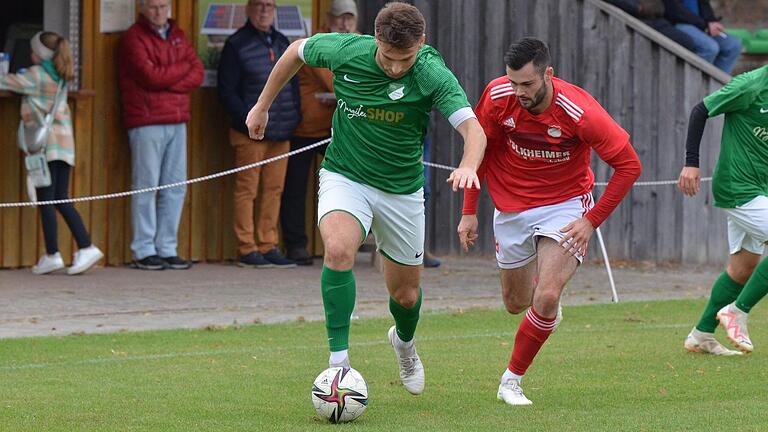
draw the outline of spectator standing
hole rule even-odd
[[[307,250],[308,241],[305,224],[307,183],[312,162],[318,153],[324,153],[326,145],[290,157],[288,161],[281,206],[280,219],[283,238],[288,258],[295,261],[299,265],[309,265],[313,263],[312,256]],[[328,69],[304,65],[297,74],[300,84],[302,120],[291,139],[290,147],[291,151],[300,149],[319,141],[330,138],[332,117],[336,107],[336,101],[333,91],[333,73]],[[354,0],[333,0],[326,15],[325,30],[334,33],[358,33],[357,24],[357,6]]]
[[[190,118],[190,92],[201,85],[203,78],[203,67],[192,46],[174,20],[169,19],[170,0],[140,0],[140,17],[122,36],[120,48],[120,86],[122,98],[124,124],[128,131],[131,150],[132,174],[132,188],[139,189],[186,181],[187,162],[186,145],[187,132],[186,125]],[[132,216],[133,238],[131,245],[135,267],[143,270],[188,269],[192,263],[177,256],[177,234],[185,197],[185,186],[132,196]]]
[[[70,110],[66,102],[67,92],[66,83],[74,78],[74,64],[71,49],[67,40],[52,32],[39,32],[30,40],[32,63],[35,65],[18,74],[0,75],[0,90],[9,90],[24,95],[21,105],[22,120],[26,126],[33,126],[39,121],[35,111],[43,117],[54,109],[56,97],[59,87],[64,86],[59,98],[63,99],[53,117],[53,128],[43,149],[49,167],[51,182],[50,186],[35,188],[38,201],[58,200],[67,199],[70,171],[75,162],[75,150]],[[36,274],[47,274],[64,268],[65,265],[58,248],[56,210],[59,211],[74,237],[79,249],[74,255],[72,265],[66,272],[71,275],[83,273],[95,264],[103,257],[103,253],[92,243],[80,215],[72,204],[41,205],[40,214],[46,249],[46,253],[31,270]]]
[[[665,0],[667,18],[674,24],[676,28],[686,33],[692,38],[695,45],[695,53],[725,72],[730,74],[742,49],[741,43],[739,39],[724,32],[724,27],[719,18],[715,16],[714,12],[709,0]]]
[[[633,16],[641,20],[650,27],[691,51],[695,51],[696,46],[691,36],[678,29],[665,17],[666,13],[664,0],[608,0],[609,3],[613,4]]]
[[[265,85],[272,69],[289,45],[288,39],[274,28],[276,5],[274,0],[249,0],[246,6],[247,21],[244,26],[228,38],[223,49],[218,70],[218,85],[220,99],[231,118],[230,141],[235,150],[235,161],[237,166],[244,166],[288,152],[290,148],[290,139],[301,119],[298,79],[293,79],[290,84],[278,94],[269,112],[270,124],[263,141],[250,140],[245,122],[249,110],[255,104]],[[235,213],[234,227],[238,243],[239,266],[260,268],[269,267],[295,267],[296,263],[284,257],[278,249],[278,236],[277,227],[288,159],[282,159],[266,165],[237,173],[235,181],[234,203]],[[254,234],[254,213],[259,215]]]

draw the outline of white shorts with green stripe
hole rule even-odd
[[[768,242],[768,196],[761,195],[738,207],[724,210],[727,216],[728,237],[730,254],[734,254],[743,249],[758,255],[762,255]]]
[[[423,188],[410,194],[390,194],[370,186],[353,181],[340,174],[323,169],[319,172],[320,184],[318,210],[318,221],[332,211],[343,211],[350,214],[357,219],[361,227],[363,241],[370,230],[374,235],[378,252],[391,260],[401,265],[421,265],[423,261],[425,226],[424,201]]]

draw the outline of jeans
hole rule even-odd
[[[186,124],[153,125],[134,128],[128,131],[131,150],[132,172],[132,189],[140,189],[179,182],[186,180],[187,168],[186,139]],[[169,257],[177,255],[177,234],[184,203],[186,186],[132,195],[132,218],[133,238],[131,249],[135,259],[139,260],[154,255]]]
[[[47,255],[53,255],[59,251],[57,240],[57,228],[56,209],[60,213],[71,232],[79,248],[85,248],[91,246],[91,241],[80,215],[72,204],[57,204],[40,206],[40,213]],[[52,182],[50,186],[36,189],[38,201],[61,200],[68,198],[69,176],[71,168],[66,162],[57,160],[48,162]]]
[[[742,46],[739,39],[724,32],[714,38],[697,27],[689,24],[681,24],[679,23],[674,26],[681,31],[687,34],[692,38],[695,45],[695,53],[725,72],[730,74],[741,52]]]

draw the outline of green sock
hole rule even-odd
[[[743,286],[734,281],[725,271],[718,278],[713,285],[709,301],[696,327],[700,331],[713,334],[718,324],[716,317],[717,312],[723,307],[734,301],[742,290]]]
[[[419,296],[417,302],[412,308],[408,309],[398,304],[395,300],[390,297],[389,302],[389,309],[395,320],[396,331],[398,336],[402,341],[407,342],[413,339],[419,319],[420,309],[422,301],[422,292],[420,287],[419,290]]]
[[[768,259],[763,259],[757,266],[745,285],[744,288],[736,300],[736,306],[741,310],[748,313],[768,292]]]
[[[321,277],[321,288],[326,320],[326,325],[329,347],[331,352],[344,350],[349,348],[350,319],[355,304],[356,288],[354,276],[351,270],[339,271],[323,266]]]

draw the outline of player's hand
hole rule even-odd
[[[474,169],[460,167],[451,172],[447,180],[448,183],[452,183],[452,188],[455,193],[458,189],[471,188],[475,188],[480,189],[480,181]]]
[[[463,215],[459,223],[457,230],[460,242],[465,252],[473,245],[478,237],[477,233],[478,225],[478,220],[476,215]]]
[[[700,174],[700,169],[696,167],[684,167],[680,174],[678,182],[678,188],[687,196],[693,197],[699,192],[701,179]]]
[[[247,116],[246,125],[251,139],[258,140],[263,140],[265,131],[268,121],[268,111],[260,107],[258,103],[252,107]]]
[[[564,249],[564,254],[574,256],[578,253],[582,256],[586,256],[589,241],[594,231],[594,228],[591,222],[587,218],[583,217],[572,222],[559,231],[565,234],[565,236],[559,243]]]

